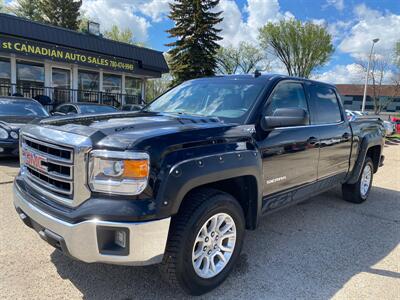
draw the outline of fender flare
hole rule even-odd
[[[168,206],[170,215],[173,215],[177,213],[184,198],[188,192],[197,187],[219,181],[244,176],[252,176],[256,179],[257,185],[257,204],[256,221],[261,211],[262,197],[262,161],[258,152],[254,150],[241,150],[236,151],[220,153],[199,157],[182,161],[176,164],[170,168],[166,179],[161,184],[157,194],[157,202]]]
[[[365,135],[367,136],[363,137],[359,147],[358,156],[355,164],[353,169],[348,178],[346,181],[347,184],[355,184],[357,181],[361,173],[366,157],[368,151],[371,147],[376,146],[381,146],[382,148],[382,137],[378,135]]]

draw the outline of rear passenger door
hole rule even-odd
[[[348,172],[351,146],[351,137],[352,135],[350,127],[343,113],[339,99],[334,89],[327,85],[314,84],[308,85],[310,96],[310,100],[311,124],[318,129],[318,140],[320,151],[318,165],[318,180],[334,176],[337,176],[338,181],[342,180]]]

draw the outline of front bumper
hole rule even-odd
[[[6,157],[10,156],[17,157],[19,154],[19,143],[17,140],[13,140],[11,141],[0,141],[0,157]]]
[[[124,265],[146,265],[158,263],[162,260],[168,236],[170,222],[170,218],[153,221],[139,222],[111,222],[95,219],[88,220],[72,224],[54,217],[41,210],[26,200],[24,194],[14,186],[14,204],[16,209],[24,223],[38,231],[41,237],[60,250],[73,257],[84,262],[90,263],[97,262]],[[124,230],[128,233],[127,244],[128,249],[124,255],[102,254],[99,245],[99,229],[109,228],[111,229],[120,228]]]

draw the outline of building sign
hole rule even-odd
[[[136,63],[130,60],[109,56],[102,55],[60,46],[28,40],[21,39],[3,36],[0,35],[0,52],[5,52],[14,53],[31,57],[38,57],[51,60],[90,66],[94,67],[114,70],[118,71],[133,72],[136,64]]]

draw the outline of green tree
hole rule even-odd
[[[239,68],[239,54],[236,48],[230,46],[228,47],[220,47],[217,52],[216,56],[217,62],[217,73],[224,74],[236,74]]]
[[[332,43],[332,38],[325,27],[309,22],[302,23],[301,21],[292,19],[288,20],[283,20],[276,24],[270,22],[259,30],[259,37],[261,46],[265,49],[273,52],[285,66],[289,75],[308,78],[315,69],[325,64],[329,59],[334,50]]]
[[[263,52],[259,48],[252,45],[246,42],[241,42],[238,47],[222,47],[218,50],[217,55],[217,72],[223,74],[234,74],[238,73],[247,74],[253,72],[257,69],[264,70],[268,68]]]
[[[88,25],[89,19],[85,14],[85,13],[81,11],[79,21],[78,19],[79,25],[78,23],[78,28],[77,30],[81,32],[87,32],[88,28]]]
[[[4,13],[6,10],[4,5],[4,1],[2,0],[0,0],[0,13]]]
[[[177,84],[190,79],[214,75],[217,66],[216,53],[219,47],[217,43],[221,38],[218,34],[221,30],[214,27],[223,20],[220,16],[222,12],[214,12],[220,0],[178,0],[170,4],[171,11],[169,17],[175,22],[175,27],[167,31],[175,41],[166,45],[173,48],[169,51],[171,72],[174,78],[173,84]]]
[[[146,83],[146,97],[145,101],[148,103],[152,102],[152,101],[166,91],[170,86],[172,81],[172,77],[168,74],[163,74],[161,78],[151,79],[147,80]]]
[[[396,44],[395,53],[395,57],[396,63],[400,68],[400,42],[399,40]]]
[[[16,5],[13,7],[9,7],[8,9],[17,16],[25,18],[36,21],[43,21],[42,14],[42,13],[39,8],[39,2],[42,0],[16,0]]]
[[[50,24],[74,30],[77,30],[79,27],[80,8],[82,4],[82,1],[70,0],[34,0],[39,2],[38,8],[42,15],[43,21]]]
[[[124,29],[125,30],[120,30],[117,25],[113,25],[110,30],[104,32],[104,36],[109,39],[117,41],[126,43],[133,44],[133,35],[132,31],[128,28]]]

